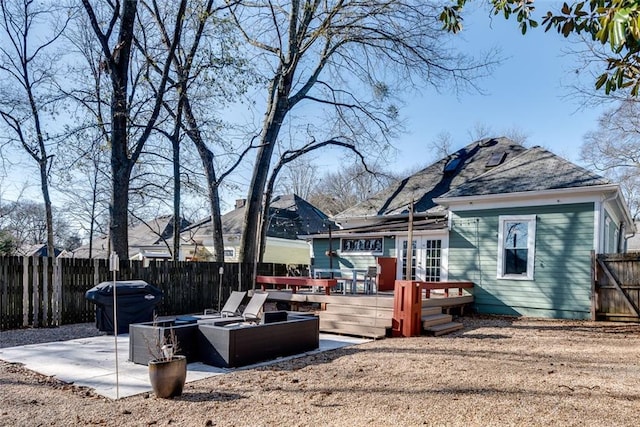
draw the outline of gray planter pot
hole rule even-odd
[[[150,381],[155,395],[159,398],[169,398],[181,396],[186,379],[187,367],[187,360],[185,356],[174,356],[172,360],[165,361],[151,360],[148,364]]]

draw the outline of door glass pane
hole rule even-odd
[[[425,245],[425,280],[428,281],[436,282],[440,281],[441,259],[441,240],[426,240]]]
[[[407,259],[407,240],[403,241],[402,254],[402,280],[416,280],[416,252],[417,242],[413,239],[412,246],[412,259],[411,266],[412,264],[411,273],[411,278],[407,279],[406,275]]]

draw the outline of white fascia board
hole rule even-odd
[[[624,196],[619,188],[614,197],[608,198],[604,200],[605,208],[606,210],[607,205],[611,206],[611,210],[607,209],[609,213],[617,223],[625,222],[625,228],[629,230],[634,230],[634,222],[630,212],[627,204],[624,199]]]
[[[267,236],[266,240],[266,244],[271,246],[286,247],[292,247],[307,248],[308,244],[306,241],[302,240],[285,239],[281,238]]]
[[[435,198],[434,202],[446,207],[451,211],[461,211],[534,206],[560,204],[567,204],[593,202],[601,201],[604,192],[618,191],[618,184],[550,190],[494,194],[488,195],[447,198]]]

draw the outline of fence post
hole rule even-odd
[[[49,257],[41,257],[42,265],[42,282],[43,290],[42,288],[41,308],[42,312],[41,316],[42,326],[50,326],[49,321],[49,280],[48,273],[49,261]]]
[[[32,276],[33,290],[32,294],[33,316],[33,327],[39,327],[40,301],[39,291],[40,286],[39,273],[38,269],[39,267],[39,258],[34,256],[32,259],[33,260],[32,267]]]
[[[93,279],[93,283],[92,288],[100,283],[99,278],[99,266],[100,264],[99,259],[95,258],[93,260],[93,272],[94,274]]]
[[[29,270],[29,258],[25,257],[22,257],[23,275],[23,304],[22,302],[23,310],[23,327],[27,327],[29,324]]]
[[[61,273],[62,275],[61,265],[62,259],[58,259],[54,258],[53,275],[53,284],[52,307],[52,321],[53,325],[57,327],[61,325],[61,315],[60,310],[61,306],[62,284],[62,280]]]

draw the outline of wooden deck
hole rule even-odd
[[[394,292],[382,292],[375,294],[328,294],[299,290],[295,293],[285,290],[266,290],[269,294],[268,301],[289,303],[293,309],[302,304],[318,304],[321,308],[318,312],[320,319],[320,331],[326,332],[366,337],[376,339],[390,336],[394,305]],[[457,308],[462,312],[465,307],[473,303],[473,295],[451,295],[447,297],[442,293],[432,291],[429,299],[422,298],[423,320],[425,328],[434,328],[434,335],[440,335],[435,330],[447,319],[451,320],[449,313],[452,309]]]

